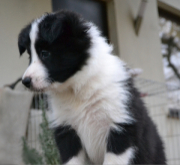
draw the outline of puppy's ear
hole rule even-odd
[[[30,23],[29,25],[28,25],[23,29],[21,31],[18,37],[18,45],[20,56],[26,51],[28,44],[30,44],[30,40],[29,36],[31,25]]]

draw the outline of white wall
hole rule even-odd
[[[50,12],[51,10],[51,0],[0,0],[0,87],[4,85],[5,84],[11,83],[17,79],[17,78],[21,77],[24,71],[28,64],[28,57],[25,53],[23,57],[19,58],[19,55],[17,43],[17,38],[20,31],[26,24],[35,18],[41,15],[45,12]]]
[[[144,17],[140,31],[138,37],[136,34],[134,28],[134,20],[138,12],[139,7],[141,0],[114,0],[109,2],[108,9],[108,13],[113,12],[112,7],[112,2],[114,6],[115,20],[115,25],[110,25],[110,37],[115,41],[115,45],[118,45],[118,52],[120,56],[124,61],[128,63],[129,66],[133,68],[137,67],[143,69],[142,77],[163,82],[164,78],[161,53],[160,39],[158,33],[159,32],[158,27],[159,27],[157,7],[157,1],[153,0],[148,1],[147,7],[145,12]],[[116,37],[114,34],[114,31],[117,31]],[[112,28],[116,26],[116,29]],[[113,20],[114,18],[110,19]]]
[[[180,1],[178,0],[158,0],[162,2],[163,2],[168,5],[180,10]]]
[[[178,0],[158,0],[158,6],[163,9],[167,11],[168,12],[172,13],[180,17],[180,1]]]

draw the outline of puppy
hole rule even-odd
[[[116,56],[112,55],[112,46],[110,46],[95,25],[86,21],[80,16],[75,13],[68,11],[60,11],[56,13],[47,14],[33,21],[20,32],[18,42],[19,50],[21,55],[27,50],[30,59],[30,63],[22,78],[22,83],[28,88],[34,91],[46,91],[49,96],[49,101],[53,114],[53,119],[55,128],[54,135],[61,158],[63,164],[83,164],[87,161],[92,164],[148,164],[165,164],[166,162],[163,145],[155,126],[150,118],[144,105],[140,98],[140,95],[134,86],[131,77],[125,64]]]

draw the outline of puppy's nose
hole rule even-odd
[[[29,77],[27,77],[23,79],[22,82],[27,88],[30,88],[31,84],[31,78]]]

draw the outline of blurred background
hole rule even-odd
[[[156,124],[162,138],[165,144],[165,149],[168,161],[168,164],[180,164],[180,1],[178,0],[0,0],[0,164],[25,164],[22,160],[22,136],[26,139],[29,146],[37,150],[37,152],[42,152],[39,140],[39,134],[42,133],[40,124],[43,120],[43,109],[49,108],[46,102],[47,96],[43,94],[34,94],[25,90],[21,84],[20,78],[28,65],[28,55],[23,55],[21,59],[18,51],[17,40],[20,30],[32,20],[40,16],[46,12],[56,11],[60,9],[67,9],[78,12],[86,19],[95,23],[102,30],[102,35],[106,37],[108,42],[114,45],[114,54],[118,56],[128,64],[131,69],[131,73],[135,80],[136,85],[140,91],[151,116]],[[43,101],[43,107],[41,105]]]

